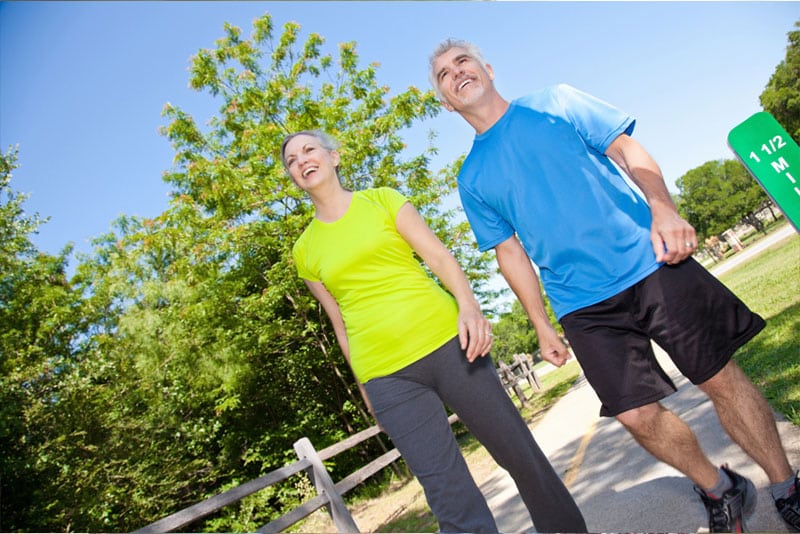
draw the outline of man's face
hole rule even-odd
[[[480,62],[470,55],[463,48],[453,47],[436,59],[433,66],[437,85],[443,99],[443,105],[450,111],[458,111],[480,99],[492,85],[493,73],[489,65],[484,69]]]

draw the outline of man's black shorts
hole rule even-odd
[[[764,328],[765,322],[695,260],[691,258],[677,265],[665,265],[635,285],[604,301],[568,314],[560,319],[566,336],[586,376],[602,403],[601,415],[614,416],[625,411],[660,400],[676,390],[673,382],[657,363],[651,344],[651,339],[668,353],[681,373],[695,384],[700,384],[712,377],[726,365],[734,352]]]

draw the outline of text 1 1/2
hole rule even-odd
[[[778,150],[786,146],[786,142],[781,135],[776,135],[766,143],[761,146],[761,151],[766,153],[767,155],[771,155]],[[749,157],[759,163],[760,159],[754,151],[749,154]]]

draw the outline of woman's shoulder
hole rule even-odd
[[[392,213],[396,213],[404,203],[408,200],[406,196],[391,187],[376,187],[355,192],[355,198],[360,198],[368,202],[382,207]]]
[[[405,198],[404,194],[393,188],[385,186],[375,187],[357,191],[353,194],[359,195],[365,198],[376,199],[389,197],[400,198]]]

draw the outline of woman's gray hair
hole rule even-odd
[[[486,62],[479,47],[473,43],[465,40],[453,38],[447,38],[438,45],[434,50],[429,59],[429,80],[438,98],[442,101],[443,97],[440,91],[434,70],[434,64],[439,57],[453,48],[461,48],[471,57],[478,61],[484,70],[488,71]]]
[[[292,133],[286,136],[282,142],[280,154],[282,163],[285,169],[288,171],[285,158],[285,152],[286,146],[290,140],[298,136],[303,135],[311,136],[319,141],[322,148],[330,152],[339,149],[339,144],[337,140],[328,134],[320,130],[314,129],[312,130],[305,130]]]

